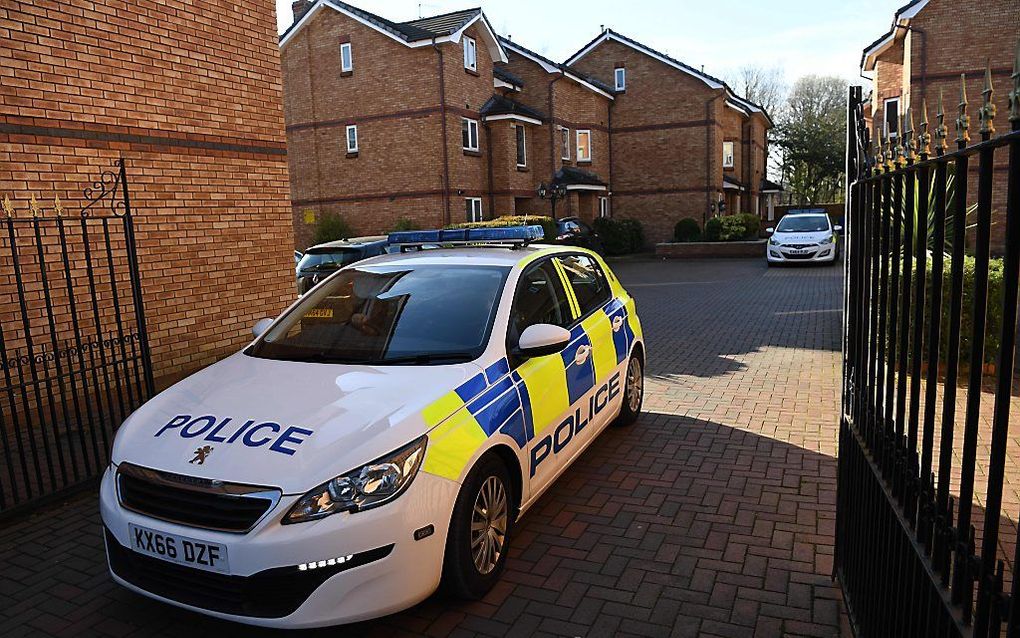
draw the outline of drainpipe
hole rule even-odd
[[[563,77],[562,72],[547,83],[549,123],[550,123],[550,158],[551,162],[550,166],[554,179],[557,153],[556,135],[557,127],[554,122],[554,110],[553,85]],[[552,216],[555,220],[555,202],[552,205]]]
[[[445,225],[451,224],[449,164],[448,135],[447,110],[445,92],[445,69],[443,52],[436,42],[436,38],[432,37],[432,46],[438,54],[440,101],[443,159],[443,200]]]
[[[703,229],[707,222],[707,218],[708,212],[712,209],[714,194],[714,189],[712,184],[714,160],[714,148],[713,139],[714,119],[712,109],[713,104],[719,95],[714,95],[705,102],[706,136],[706,204],[705,211],[703,215]]]
[[[914,32],[920,35],[921,52],[920,55],[921,59],[920,78],[920,89],[922,102],[926,97],[927,46],[927,35],[925,31],[909,25],[902,25],[894,24],[894,28],[902,29]],[[908,83],[911,81],[908,77]]]
[[[496,213],[495,208],[494,191],[493,154],[493,147],[491,129],[491,124],[483,121],[483,126],[485,130],[487,143],[488,181],[488,195],[490,215],[495,219]]]
[[[609,216],[614,217],[614,205],[612,194],[614,185],[613,178],[613,135],[612,116],[615,100],[609,102],[607,109],[607,122],[608,154],[609,163],[608,174],[608,180],[609,186],[607,194],[609,205]]]

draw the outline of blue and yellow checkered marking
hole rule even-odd
[[[641,329],[635,315],[622,300],[614,297],[599,311],[595,312],[571,330],[571,342],[561,354],[562,368],[543,358],[527,360],[512,373],[505,357],[470,378],[423,410],[423,417],[432,430],[423,470],[427,472],[455,480],[459,479],[468,462],[493,434],[500,432],[510,437],[522,449],[544,429],[554,424],[557,419],[624,361]],[[595,346],[587,359],[580,364],[576,362],[578,348]],[[540,395],[544,398],[533,406],[532,395]],[[613,326],[618,317],[623,322],[614,331]],[[603,347],[610,338],[614,349]]]

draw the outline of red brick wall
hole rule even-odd
[[[120,154],[126,159],[134,211],[142,282],[157,383],[162,385],[233,351],[250,339],[250,327],[256,319],[279,312],[294,296],[291,228],[275,16],[271,5],[209,1],[176,6],[85,0],[74,3],[6,3],[0,9],[0,106],[0,192],[22,202],[33,193],[47,200],[58,194],[72,215],[81,203],[81,188]],[[0,300],[0,322],[10,323],[14,308]]]

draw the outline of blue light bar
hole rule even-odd
[[[388,239],[389,244],[407,246],[430,244],[466,244],[479,243],[521,245],[544,238],[544,228],[538,225],[491,228],[468,228],[394,232],[389,234]]]

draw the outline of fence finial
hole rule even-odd
[[[984,140],[995,134],[993,121],[996,114],[996,107],[992,100],[993,90],[990,63],[986,64],[984,89],[982,90],[983,100],[983,104],[979,111],[979,117],[981,124],[979,131]]]
[[[36,198],[34,194],[30,198],[29,204],[31,213],[33,217],[38,217],[40,212],[40,208]]]
[[[902,140],[907,163],[915,161],[915,140],[913,135],[915,130],[914,121],[914,117],[912,105],[910,105],[907,110],[906,127],[903,131]]]
[[[956,120],[956,129],[957,135],[955,139],[959,148],[963,148],[970,142],[969,129],[969,116],[967,113],[968,104],[966,90],[966,77],[965,73],[961,73],[961,100],[959,104],[959,114]]]
[[[906,119],[905,115],[901,113],[898,117],[898,136],[894,144],[894,149],[896,157],[895,164],[899,166],[906,164],[905,154],[906,152],[904,139],[905,135],[904,133],[906,126]]]
[[[1009,98],[1010,108],[1010,119],[1014,129],[1020,128],[1020,40],[1018,40],[1015,57],[1012,76],[1013,84],[1013,89],[1010,94]]]
[[[13,217],[15,213],[15,210],[8,196],[4,195],[2,202],[0,202],[0,206],[7,217]]]
[[[937,123],[935,130],[935,136],[936,142],[935,147],[937,155],[943,155],[947,148],[946,140],[948,133],[944,122],[945,116],[943,98],[943,90],[940,88],[936,115]]]
[[[55,195],[54,200],[54,210],[57,217],[62,217],[65,209],[62,205],[59,195]]]
[[[921,115],[921,120],[917,140],[918,151],[923,159],[928,157],[931,152],[930,145],[931,139],[931,135],[928,131],[929,125],[928,109],[926,99],[922,98]]]

